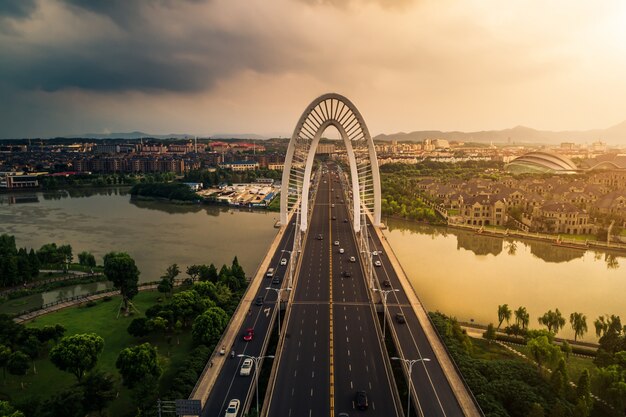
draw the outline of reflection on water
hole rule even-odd
[[[384,233],[407,274],[419,297],[430,310],[439,310],[465,321],[472,319],[478,322],[487,323],[497,321],[497,305],[507,303],[513,310],[519,306],[526,306],[531,315],[531,325],[538,326],[536,318],[550,309],[558,308],[567,316],[574,311],[586,314],[589,329],[597,316],[609,313],[626,317],[626,306],[623,302],[623,296],[626,292],[626,275],[620,269],[620,263],[625,262],[625,255],[561,247],[546,242],[486,236],[463,230],[431,226],[392,219],[387,219],[388,228]],[[573,336],[568,323],[559,335]],[[592,340],[596,337],[590,333],[583,340]]]
[[[112,283],[108,282],[99,282],[93,283],[71,286],[72,287],[65,287],[40,294],[41,296],[41,303],[44,304],[52,303],[77,296],[80,296],[104,290],[112,287]]]
[[[75,189],[70,191],[38,192],[39,203],[26,205],[3,205],[0,209],[0,233],[15,234],[18,246],[39,248],[46,243],[71,244],[75,255],[85,250],[93,253],[100,264],[104,255],[111,251],[126,251],[134,258],[141,272],[140,281],[153,281],[159,279],[169,264],[177,263],[183,273],[188,265],[201,263],[230,264],[234,256],[238,257],[247,274],[252,275],[255,271],[277,231],[273,226],[279,214],[261,211],[231,210],[226,207],[199,205],[176,205],[155,201],[130,201],[129,188],[115,188]],[[0,195],[3,198],[20,193]]]
[[[9,204],[37,203],[40,200],[36,194],[11,194],[7,195],[3,194],[0,194],[0,205]]]

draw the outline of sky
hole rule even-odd
[[[548,130],[582,130],[608,127],[626,120],[626,2],[619,0],[588,1],[580,0],[137,0],[1,0],[0,5],[0,138],[50,137],[76,134],[141,131],[156,134],[185,133],[203,136],[224,133],[253,133],[269,136],[290,136],[302,111],[315,98],[329,91],[344,94],[359,108],[372,134],[420,130],[455,130],[470,131],[509,128],[519,125]]]

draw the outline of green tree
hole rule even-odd
[[[55,346],[50,351],[50,360],[58,369],[74,374],[80,383],[86,372],[94,368],[97,362],[98,358],[104,347],[104,340],[99,336],[93,333],[88,334],[77,334],[65,337]]]
[[[140,317],[132,320],[127,329],[127,332],[131,335],[135,337],[144,337],[151,333],[153,329],[151,320],[145,317]]]
[[[577,409],[580,408],[579,413],[585,414],[584,413],[586,410],[588,416],[592,408],[593,404],[593,398],[591,392],[591,381],[590,374],[588,369],[584,369],[580,376],[576,387]],[[582,402],[584,407],[578,405]],[[585,415],[581,415],[581,417],[588,417]]]
[[[0,345],[0,365],[3,369],[3,377],[6,378],[6,373],[8,361],[11,354],[11,350],[8,346],[2,345]]]
[[[563,318],[561,313],[557,307],[554,312],[550,310],[540,317],[538,319],[539,324],[546,326],[548,331],[556,335],[565,325],[565,318]]]
[[[173,290],[173,287],[171,283],[168,279],[164,278],[159,282],[159,283],[157,287],[158,292],[165,294],[170,295]]]
[[[529,412],[526,417],[544,417],[545,415],[544,409],[542,405],[537,403],[533,403]]]
[[[567,340],[564,340],[561,345],[561,349],[565,356],[566,360],[569,360],[569,358],[572,352],[572,348],[570,344]]]
[[[16,351],[11,353],[7,361],[6,367],[10,374],[17,376],[22,376],[26,374],[30,366],[29,363],[29,357],[21,351]],[[23,380],[21,383],[23,390]]]
[[[104,256],[104,272],[108,279],[113,282],[115,288],[120,290],[123,300],[125,314],[129,312],[129,304],[132,299],[138,292],[138,287],[139,271],[136,266],[134,261],[127,253],[119,252],[111,252]]]
[[[212,305],[212,301],[204,299],[195,291],[191,290],[183,291],[173,295],[170,304],[176,318],[181,320],[184,326],[188,327],[196,316]]]
[[[498,305],[498,317],[499,323],[496,329],[500,329],[500,328],[502,324],[505,319],[507,323],[509,323],[511,316],[512,313],[508,306],[508,304]]]
[[[203,344],[210,346],[218,341],[228,322],[228,315],[219,307],[211,307],[206,311],[195,319],[192,328],[192,338],[196,344]]]
[[[557,367],[552,373],[551,378],[551,382],[553,389],[556,394],[562,398],[568,393],[569,383],[569,378],[565,362],[565,360],[561,357],[559,360]]]
[[[537,364],[539,369],[545,364],[555,363],[559,359],[561,354],[560,349],[549,341],[548,337],[544,336],[539,336],[528,341],[527,346],[533,358]]]
[[[624,415],[626,412],[626,370],[618,365],[611,365],[598,370],[597,379],[597,384],[601,398],[609,403],[615,410],[617,415]]]
[[[85,251],[78,253],[79,264],[85,266],[91,267],[95,267],[96,263],[95,256],[89,252]]]
[[[0,401],[0,417],[25,417],[24,413],[20,411],[15,409],[9,402],[5,401]]]
[[[115,399],[117,393],[115,387],[115,383],[112,375],[101,371],[94,371],[86,376],[82,383],[84,397],[83,406],[86,411],[97,411],[99,415],[102,415],[102,410],[106,407],[108,403]]]
[[[519,308],[514,311],[515,319],[516,324],[522,328],[522,329],[526,329],[528,327],[529,321],[529,314],[526,309],[525,307],[521,306]]]
[[[120,353],[116,361],[116,366],[122,376],[124,385],[133,389],[136,385],[140,384],[147,378],[152,377],[157,378],[161,375],[161,370],[158,364],[156,348],[149,343],[145,343],[140,345],[123,349]]]
[[[582,337],[588,330],[586,319],[586,317],[583,313],[574,312],[570,314],[570,319],[569,319],[571,326],[575,333],[575,342],[577,339],[577,337]]]
[[[497,333],[496,335],[496,330],[493,324],[491,323],[490,323],[487,328],[483,335],[483,337],[489,341],[490,343],[496,339]]]
[[[163,280],[169,282],[170,294],[173,289],[175,285],[175,281],[176,277],[180,274],[180,270],[177,264],[173,264],[168,267],[167,267],[165,275],[161,277]]]

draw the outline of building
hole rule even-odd
[[[320,143],[317,148],[316,150],[316,154],[332,154],[336,152],[336,148],[335,144],[324,143]]]
[[[506,211],[507,207],[507,202],[503,197],[487,195],[489,196],[480,196],[465,198],[460,204],[460,214],[464,224],[480,226],[486,226],[491,225],[502,226],[506,223],[507,219]]]
[[[575,164],[567,157],[547,152],[537,151],[524,154],[517,158],[513,159],[510,163],[505,166],[505,170],[513,174],[536,173],[571,174],[579,171]]]
[[[589,214],[586,210],[578,208],[576,205],[568,202],[549,202],[534,210],[532,228],[536,231],[553,233],[574,234],[588,234],[595,233],[595,226],[591,224]]]
[[[31,175],[15,173],[5,173],[4,178],[0,177],[0,188],[4,188],[12,190],[17,189],[38,188],[40,184],[39,180],[37,175]]]
[[[259,168],[259,163],[255,161],[236,161],[232,162],[228,162],[220,163],[219,167],[223,169],[230,169],[235,172],[242,171],[255,170]]]

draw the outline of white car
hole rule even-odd
[[[240,369],[240,375],[243,376],[249,376],[251,372],[252,366],[253,368],[253,363],[252,359],[248,358],[246,358],[243,362],[243,363]]]
[[[339,244],[339,241],[334,241],[334,246],[339,246],[340,242]]]
[[[349,259],[350,262],[354,263],[356,262],[356,258],[353,256],[352,255]]]
[[[382,263],[378,260],[377,259],[374,263],[375,266],[377,267],[381,267],[382,265]]]
[[[230,400],[229,404],[226,410],[225,417],[237,417],[240,406],[240,401],[237,399],[233,399],[231,400]]]
[[[286,258],[282,258],[280,262],[280,265],[285,265],[287,264],[287,260]]]
[[[373,251],[372,254],[374,256],[376,256],[380,253],[377,251]]]
[[[343,254],[345,252],[344,249],[345,248],[340,248],[339,251],[340,254]]]

